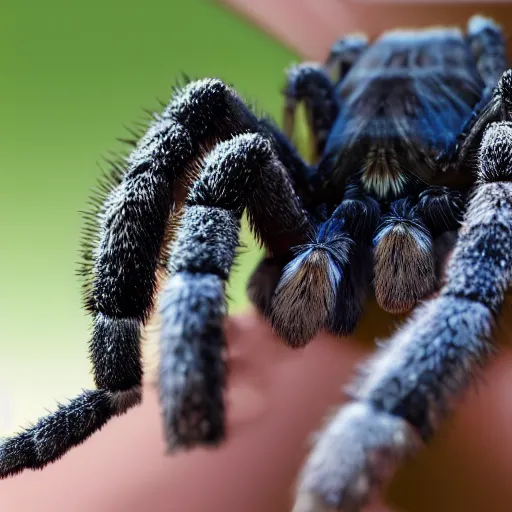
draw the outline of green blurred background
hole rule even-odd
[[[2,325],[0,357],[0,433],[11,432],[55,407],[55,401],[71,397],[92,384],[87,353],[89,319],[82,310],[80,281],[76,276],[82,221],[79,211],[85,209],[88,196],[100,173],[98,162],[111,151],[121,148],[116,138],[128,135],[124,127],[141,118],[142,108],[159,109],[157,98],[168,101],[172,84],[181,71],[193,77],[215,76],[232,83],[243,96],[257,101],[259,107],[279,119],[284,68],[298,58],[243,20],[213,2],[196,0],[147,0],[144,4],[117,0],[78,3],[56,0],[21,2],[4,0],[0,22],[1,56],[0,185],[1,189],[0,310]],[[247,234],[243,235],[249,245],[231,282],[232,311],[246,306],[245,282],[258,257],[258,250]]]

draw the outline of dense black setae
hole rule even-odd
[[[358,36],[348,36],[335,43],[325,65],[307,62],[289,70],[285,87],[284,132],[268,118],[257,116],[231,87],[216,79],[192,80],[176,89],[168,106],[153,118],[146,132],[102,183],[87,217],[82,269],[86,309],[94,316],[90,351],[97,391],[86,391],[21,433],[0,442],[0,478],[28,469],[43,468],[100,429],[108,420],[140,403],[142,382],[141,333],[155,306],[160,280],[162,325],[159,381],[164,431],[170,451],[222,443],[226,435],[223,392],[226,381],[224,320],[226,315],[225,289],[238,247],[242,215],[267,253],[249,282],[249,296],[289,347],[305,347],[322,328],[338,336],[353,333],[363,313],[366,297],[373,292],[380,307],[396,314],[416,309],[411,318],[369,361],[351,391],[352,403],[337,412],[318,439],[298,483],[296,512],[358,511],[396,462],[413,453],[419,441],[428,442],[453,401],[466,387],[474,370],[491,354],[491,330],[512,279],[512,71],[508,70],[504,37],[498,24],[477,15],[469,21],[467,33],[451,28],[388,32],[372,42]],[[314,151],[312,161],[305,162],[292,144],[297,104],[304,103]]]

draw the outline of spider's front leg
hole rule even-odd
[[[169,235],[169,219],[178,201],[174,196],[176,189],[187,184],[205,153],[218,141],[260,129],[260,123],[233,91],[219,80],[207,79],[191,83],[176,93],[169,105],[155,120],[127,160],[125,169],[109,184],[105,200],[93,214],[93,234],[86,252],[86,304],[94,319],[94,326],[90,347],[96,390],[86,391],[66,404],[60,405],[56,412],[42,418],[33,426],[12,437],[0,440],[0,479],[28,468],[41,468],[59,458],[73,447],[81,443],[111,419],[139,403],[141,398],[142,370],[140,346],[141,329],[152,312],[157,282],[157,269],[166,252],[165,241]],[[277,179],[276,186],[286,199],[266,191],[266,199],[275,201],[268,210],[278,221],[284,218],[282,210],[292,201],[298,202],[291,185],[284,186]],[[197,311],[198,303],[189,302],[189,325],[204,318]],[[277,223],[273,218],[258,225],[264,237]],[[214,295],[212,308],[222,312],[223,306]],[[212,218],[225,220],[220,208],[212,214]],[[210,333],[215,344],[215,325],[210,325]],[[227,192],[219,185],[215,190],[217,195]],[[276,250],[275,240],[269,235],[271,249]],[[186,356],[178,369],[188,368]],[[213,257],[208,263],[213,268],[218,260]],[[219,258],[224,254],[222,245],[217,248]],[[252,214],[257,218],[259,210],[255,207]],[[190,233],[201,241],[201,234]],[[270,206],[261,200],[261,208]],[[208,309],[203,323],[208,323]],[[216,364],[218,358],[213,357],[211,363]],[[293,217],[291,208],[285,212]]]
[[[507,290],[512,283],[512,124],[498,121],[487,128],[481,144],[477,187],[469,202],[458,240],[447,267],[446,282],[437,298],[432,299],[419,306],[410,320],[369,363],[351,393],[354,401],[336,414],[320,437],[302,472],[294,512],[346,511],[357,512],[365,505],[372,491],[378,489],[394,467],[401,459],[414,453],[421,440],[428,443],[454,399],[459,398],[470,382],[473,372],[481,366],[492,352],[491,331]],[[502,91],[506,84],[506,74],[501,85]]]
[[[308,234],[308,220],[299,203],[283,165],[277,158],[269,140],[259,134],[252,133],[234,137],[218,144],[206,158],[202,169],[187,198],[177,237],[169,261],[170,278],[163,292],[160,377],[160,398],[163,409],[167,443],[170,450],[186,448],[199,444],[217,444],[224,439],[225,429],[223,391],[225,376],[223,353],[225,346],[223,327],[226,313],[225,286],[236,251],[242,213],[246,208],[253,229],[271,253],[278,258],[292,246],[303,243]]]

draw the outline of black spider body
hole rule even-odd
[[[429,29],[422,31],[397,31],[385,34],[366,49],[341,79],[336,88],[336,94],[339,104],[339,113],[326,142],[327,165],[333,174],[333,181],[341,187],[359,171],[364,190],[380,199],[395,199],[426,186],[443,182],[442,159],[454,151],[460,135],[470,119],[483,94],[485,85],[477,70],[476,62],[466,39],[460,31],[447,29]]]
[[[489,19],[473,17],[466,33],[450,28],[388,32],[372,44],[355,35],[336,42],[325,64],[302,64],[290,70],[286,79],[284,133],[268,119],[256,116],[231,87],[216,79],[197,80],[175,91],[169,105],[154,118],[145,134],[105,183],[88,220],[84,258],[86,307],[95,319],[90,348],[97,390],[85,392],[26,430],[0,443],[0,478],[31,468],[42,468],[140,401],[142,384],[141,332],[153,310],[160,276],[165,281],[161,291],[162,326],[159,383],[165,435],[170,451],[221,443],[225,437],[223,389],[226,381],[224,357],[225,285],[236,254],[242,215],[246,212],[253,232],[267,251],[249,282],[248,295],[288,346],[302,348],[323,328],[338,336],[353,332],[361,316],[367,295],[372,290],[380,307],[391,312],[407,312],[420,303],[413,315],[368,364],[351,391],[352,403],[340,409],[320,436],[301,476],[295,512],[358,511],[392,464],[413,453],[419,439],[428,442],[452,401],[464,391],[473,373],[491,354],[492,328],[512,279],[512,82],[501,28]],[[304,101],[316,158],[307,164],[292,145],[295,106]]]

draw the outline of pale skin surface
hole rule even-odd
[[[283,346],[264,321],[252,313],[228,320],[229,363],[230,373],[226,397],[228,405],[228,440],[217,450],[200,450],[176,456],[166,456],[156,392],[151,382],[146,385],[143,405],[110,423],[87,442],[41,472],[28,471],[17,477],[0,483],[0,510],[19,512],[38,510],[98,512],[108,511],[251,512],[285,512],[290,509],[294,478],[307,451],[308,438],[321,424],[329,407],[342,402],[341,387],[351,380],[356,365],[372,349],[375,336],[384,337],[392,331],[397,320],[370,305],[360,328],[351,339],[336,339],[326,335],[319,336],[303,352],[295,352]],[[499,357],[487,369],[477,392],[471,391],[449,422],[445,424],[432,446],[402,470],[392,485],[388,500],[390,507],[378,504],[367,512],[390,510],[418,512],[428,511],[503,512],[510,510],[512,487],[509,482],[512,471],[512,352],[506,340],[512,321],[503,321]],[[512,8],[506,6],[485,8],[401,5],[394,7],[323,0],[258,0],[228,0],[246,10],[250,2],[251,15],[308,59],[323,59],[332,41],[343,32],[366,29],[373,35],[395,25],[419,25],[435,23],[464,23],[473,12],[484,12],[508,23],[512,35]],[[503,308],[503,318],[510,319],[510,304]]]

